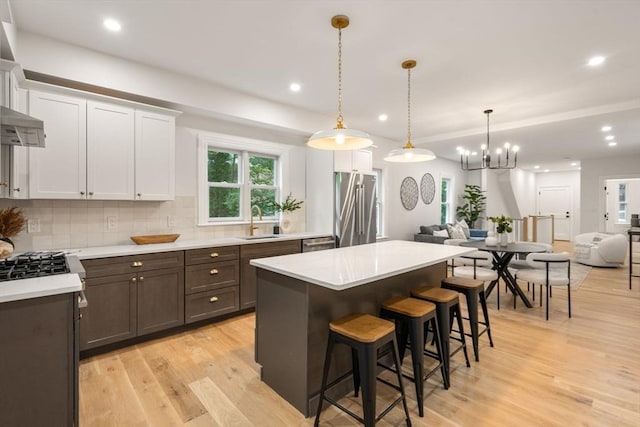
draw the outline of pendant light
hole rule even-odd
[[[415,147],[411,142],[411,71],[417,64],[415,60],[407,60],[402,63],[402,68],[407,70],[408,76],[408,117],[407,140],[406,144],[403,147],[390,151],[384,159],[385,161],[394,162],[420,162],[432,160],[436,158],[435,154],[429,150]]]
[[[338,48],[338,109],[337,124],[334,129],[319,131],[313,134],[308,141],[307,145],[313,148],[327,150],[354,150],[371,146],[373,142],[368,134],[362,131],[345,128],[343,122],[342,107],[342,29],[349,25],[349,17],[342,15],[337,15],[332,18],[331,23],[333,27],[339,29]]]

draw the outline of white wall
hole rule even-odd
[[[606,196],[604,190],[604,183],[606,179],[640,178],[640,155],[631,155],[629,156],[615,157],[592,159],[585,159],[581,161],[580,200],[581,215],[580,228],[581,232],[600,231],[605,231],[604,217],[606,202]]]
[[[536,174],[517,168],[510,171],[510,175],[511,183],[518,208],[520,217],[524,217],[535,214],[536,210],[536,200],[535,196],[536,192]]]

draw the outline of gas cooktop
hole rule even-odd
[[[0,260],[0,281],[7,281],[69,273],[70,271],[65,254],[60,252],[28,252],[6,259]]]

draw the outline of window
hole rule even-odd
[[[373,172],[376,178],[376,225],[377,229],[376,233],[376,237],[380,237],[383,236],[383,197],[383,193],[382,189],[383,185],[383,174],[381,169],[373,169]]]
[[[264,221],[277,222],[278,213],[273,210],[272,202],[280,200],[282,183],[282,158],[287,158],[287,148],[283,145],[214,134],[200,134],[199,139],[198,169],[199,183],[199,225],[242,223],[250,220],[251,207],[255,205],[261,208]]]
[[[629,222],[627,218],[627,183],[620,183],[618,189],[618,210],[617,223],[623,224]]]
[[[451,179],[449,178],[441,178],[441,217],[440,222],[441,224],[452,223],[453,219],[451,213],[451,200],[452,196],[451,194],[452,190]]]

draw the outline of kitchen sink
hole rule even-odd
[[[247,236],[243,236],[239,237],[239,239],[246,240],[252,240],[269,239],[278,238],[281,236],[279,235],[272,234],[270,235],[265,235]]]

